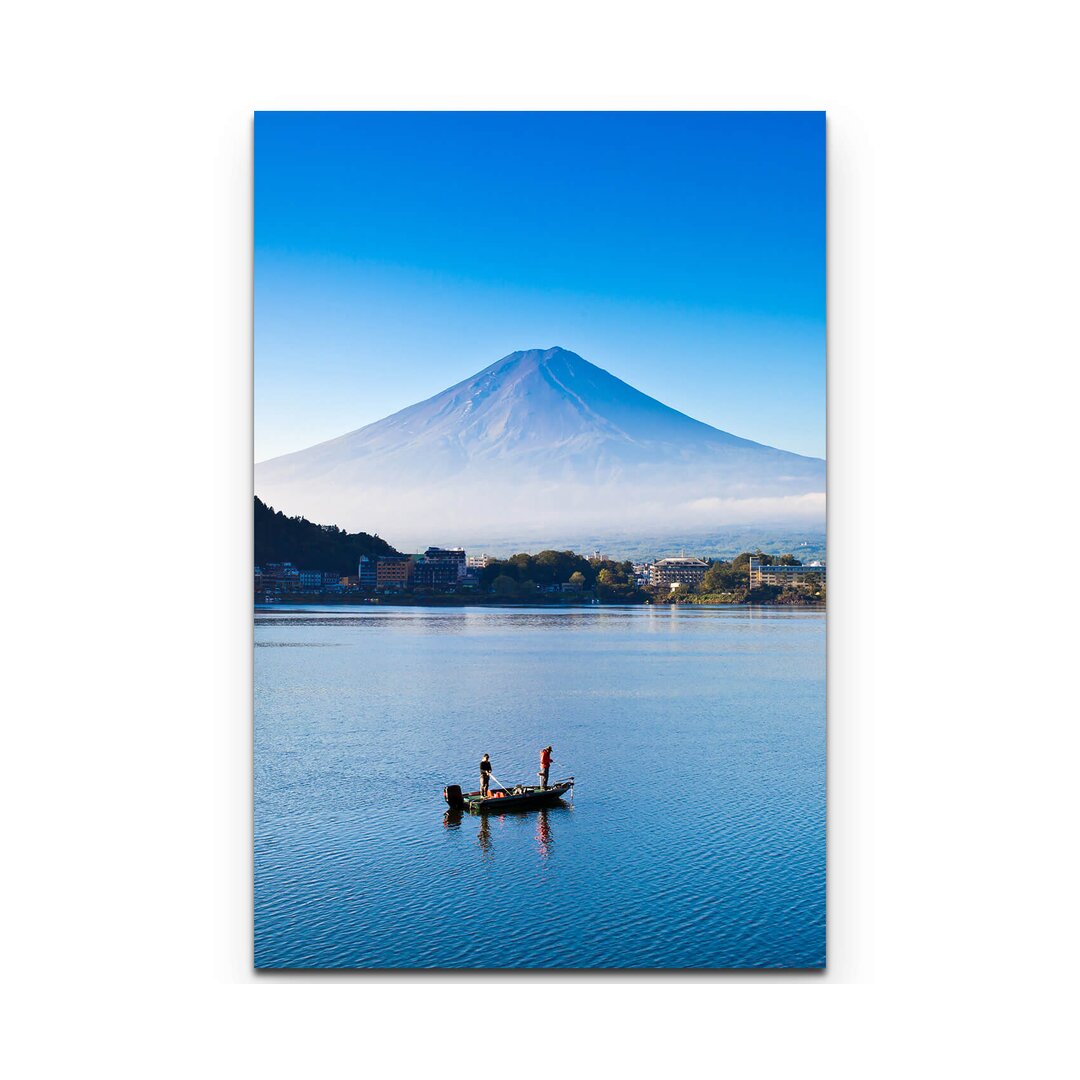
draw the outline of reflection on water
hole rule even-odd
[[[477,830],[476,842],[482,856],[490,856],[493,850],[492,833],[492,819],[498,827],[504,825],[507,818],[527,816],[535,821],[534,832],[537,850],[541,858],[546,860],[552,853],[554,834],[552,827],[552,817],[561,813],[569,813],[573,809],[571,805],[560,804],[554,807],[547,807],[534,810],[500,814],[488,813],[473,813],[460,809],[447,809],[442,816],[442,826],[447,829],[460,829],[464,821],[475,822]]]
[[[541,808],[537,815],[537,824],[536,835],[539,852],[542,858],[547,859],[551,853],[552,835],[547,808]]]
[[[629,605],[499,608],[467,607],[438,609],[381,605],[368,608],[321,606],[295,608],[276,605],[255,608],[255,625],[354,628],[376,631],[396,627],[408,627],[412,632],[426,634],[467,634],[479,632],[499,632],[511,627],[538,630],[550,628],[576,632],[592,632],[601,627],[613,628],[633,622],[666,632],[673,631],[693,620],[713,618],[718,612],[744,620],[771,620],[798,617],[820,617],[824,611],[815,608],[793,609],[731,605],[655,605]]]
[[[255,686],[255,960],[258,967],[814,967],[825,959],[825,858],[824,615],[818,611],[680,608],[504,609],[289,609],[278,606],[256,617]],[[443,787],[473,778],[480,753],[489,751],[506,780],[533,776],[538,749],[550,742],[578,781],[575,805],[484,815],[445,808]]]

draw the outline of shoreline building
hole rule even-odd
[[[404,588],[411,580],[414,565],[412,560],[408,555],[398,556],[385,556],[379,556],[376,565],[376,588]]]
[[[414,556],[412,577],[413,585],[450,587],[464,581],[468,574],[468,562],[463,548],[442,548],[431,546],[423,554]]]
[[[422,555],[415,557],[413,561],[412,582],[415,586],[449,586],[458,584],[458,569],[456,564],[450,560],[432,559]]]
[[[299,583],[302,591],[309,592],[320,592],[323,585],[323,571],[299,570]]]
[[[409,555],[382,555],[374,558],[361,556],[358,568],[358,584],[361,589],[380,588],[403,588],[411,582],[413,571],[413,561]]]
[[[677,585],[683,585],[690,589],[700,585],[708,568],[708,564],[700,559],[683,557],[673,557],[658,560],[651,565],[649,572],[649,582],[652,587],[657,588],[667,587],[669,590]]]
[[[822,565],[764,565],[752,556],[749,561],[749,583],[751,588],[763,585],[769,585],[784,588],[818,588],[826,582],[826,567]]]
[[[358,576],[358,584],[360,588],[366,588],[375,589],[377,582],[377,560],[364,555],[359,559]]]
[[[301,592],[300,572],[290,561],[281,563],[265,563],[261,568],[261,572],[258,577],[261,589],[267,593]]]
[[[423,559],[431,563],[450,563],[454,568],[455,579],[459,580],[465,577],[468,567],[468,559],[465,551],[462,547],[448,548],[443,548],[431,546],[424,553]]]

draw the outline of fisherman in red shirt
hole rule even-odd
[[[539,774],[541,782],[541,789],[546,789],[548,785],[548,779],[550,767],[552,760],[552,747],[550,745],[540,751],[540,770]]]

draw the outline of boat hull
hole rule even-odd
[[[535,809],[556,804],[573,789],[574,781],[573,777],[553,783],[546,788],[520,786],[512,789],[492,788],[486,798],[479,791],[463,793],[450,788],[444,790],[444,798],[453,809],[467,809],[471,812],[482,813],[501,813]]]

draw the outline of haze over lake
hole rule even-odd
[[[821,610],[684,607],[573,607],[555,609],[297,608],[278,605],[255,613],[255,959],[260,967],[816,967],[825,961],[825,616]],[[553,811],[486,817],[448,814],[440,793],[447,782],[474,788],[480,753],[490,752],[499,781],[533,780],[538,749],[548,742],[555,746],[553,777],[573,773],[578,784],[574,803]]]

